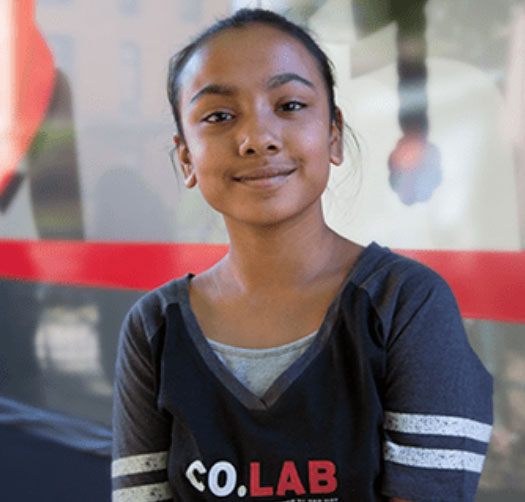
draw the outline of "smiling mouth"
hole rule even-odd
[[[287,178],[291,174],[296,171],[297,167],[263,167],[265,168],[255,169],[239,176],[234,176],[233,180],[237,182],[252,184],[263,184],[266,182],[270,182],[273,180],[278,181]]]

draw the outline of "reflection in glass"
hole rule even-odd
[[[75,59],[75,41],[71,36],[64,34],[54,33],[46,36],[46,40],[52,52],[56,67],[61,69],[70,80],[73,80],[75,75],[74,71]]]
[[[525,479],[522,474],[525,470],[525,403],[525,327],[519,324],[494,323],[486,321],[466,320],[465,325],[471,342],[494,378],[494,426],[488,453],[480,483],[480,492],[512,498],[518,494],[525,495]]]
[[[92,393],[110,397],[112,393],[111,383],[105,378],[101,364],[101,357],[98,338],[98,327],[99,315],[96,305],[70,306],[59,305],[43,308],[36,331],[35,342],[35,350],[39,365],[46,379],[52,380],[59,379],[64,389],[65,379],[69,379],[73,385],[80,386]],[[53,391],[61,386],[47,385],[48,399],[60,398],[60,396],[52,397]]]
[[[118,8],[121,13],[126,15],[137,14],[139,10],[139,0],[118,0]]]
[[[133,115],[139,112],[140,108],[140,81],[142,68],[141,65],[141,55],[139,46],[132,42],[124,42],[120,44],[119,51],[120,87],[120,106],[123,113],[127,115]]]

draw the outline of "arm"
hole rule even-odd
[[[385,474],[383,493],[388,496],[417,501],[439,498],[444,501],[473,501],[490,436],[492,419],[492,380],[470,347],[464,331],[461,317],[452,293],[444,281],[431,271],[421,268],[405,280],[397,292],[396,302],[388,331],[384,407],[384,442]]]
[[[167,460],[170,443],[171,423],[169,418],[157,409],[156,400],[154,365],[149,344],[137,310],[130,311],[124,323],[120,337],[117,360],[114,393],[113,422],[112,502],[132,500],[136,502],[157,501],[173,501],[167,478]]]

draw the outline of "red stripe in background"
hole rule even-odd
[[[24,241],[0,240],[0,276],[7,278],[61,284],[111,288],[149,290],[175,277],[183,275],[189,271],[198,273],[208,268],[222,257],[227,251],[226,245],[196,244],[53,241]],[[501,321],[525,323],[525,252],[449,251],[437,251],[397,250],[402,254],[424,263],[442,275],[452,288],[458,301],[463,317]]]

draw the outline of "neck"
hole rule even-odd
[[[225,278],[233,279],[239,288],[244,291],[260,291],[277,287],[282,288],[287,286],[299,288],[315,278],[332,264],[344,240],[329,228],[324,221],[321,204],[298,221],[296,220],[270,226],[254,226],[226,220],[230,241],[230,250],[222,266]]]

